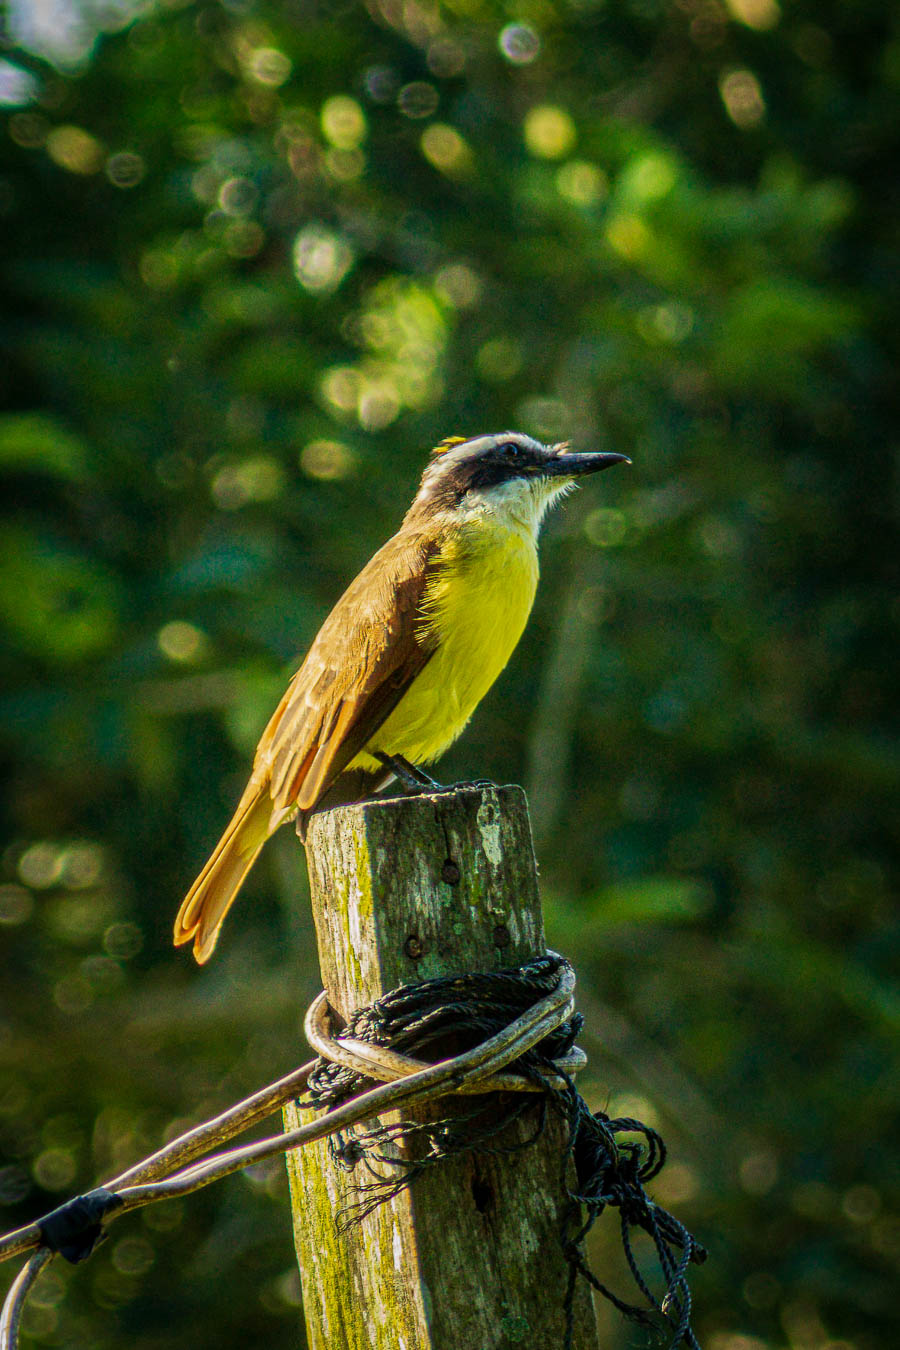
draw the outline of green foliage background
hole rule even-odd
[[[4,801],[0,1194],[3,1230],[28,1220],[305,1058],[298,1022],[317,981],[301,856],[288,836],[271,843],[208,969],[169,948],[173,912],[228,816],[261,726],[331,602],[402,515],[429,447],[445,434],[514,428],[634,456],[569,502],[547,528],[539,604],[517,655],[440,772],[527,783],[552,941],[578,965],[592,1101],[659,1123],[673,1154],[657,1192],[712,1249],[695,1281],[697,1330],[708,1350],[874,1350],[891,1341],[900,1222],[892,1213],[898,1000],[889,979],[898,923],[889,902],[897,747],[890,730],[895,402],[898,32],[876,0],[446,0],[242,0],[99,5],[72,0],[43,31],[26,3],[9,7],[0,167],[3,254],[0,582]],[[279,1164],[120,1223],[87,1267],[50,1271],[28,1312],[28,1345],[141,1349],[303,1344],[282,1169]],[[611,1215],[592,1251],[603,1277],[624,1284]],[[646,1343],[603,1309],[608,1346]]]

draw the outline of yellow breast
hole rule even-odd
[[[480,522],[450,533],[424,597],[421,623],[437,640],[437,651],[366,748],[403,756],[416,764],[433,760],[458,737],[477,706],[509,660],[530,614],[539,577],[535,540],[530,530]],[[374,761],[364,752],[353,762],[360,767],[374,767]]]

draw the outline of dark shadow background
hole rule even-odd
[[[97,4],[68,0],[44,28],[26,3],[12,7],[0,68],[3,345],[0,424],[3,822],[0,1226],[24,1223],[305,1058],[299,1020],[318,983],[300,850],[287,831],[268,847],[208,969],[169,947],[174,911],[229,815],[262,725],[331,602],[402,516],[429,448],[444,435],[514,428],[634,457],[569,502],[547,527],[537,610],[513,662],[439,772],[525,782],[529,792],[551,941],[578,965],[591,1102],[659,1125],[673,1153],[656,1191],[713,1251],[693,1281],[704,1350],[879,1350],[892,1339],[900,1223],[890,1208],[896,1173],[896,913],[890,905],[891,805],[899,755],[889,727],[889,684],[896,662],[894,565],[897,122],[900,40],[881,1],[661,0],[408,0]],[[302,1345],[282,1163],[120,1222],[87,1267],[52,1266],[28,1310],[28,1345],[98,1350]],[[626,1288],[611,1215],[592,1251],[601,1276]],[[604,1312],[607,1346],[646,1345],[647,1337]]]

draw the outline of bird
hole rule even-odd
[[[176,946],[192,941],[196,962],[205,964],[215,948],[224,919],[265,842],[285,822],[294,817],[302,840],[313,811],[369,798],[396,778],[411,792],[440,788],[420,767],[437,759],[458,736],[508,661],[530,616],[538,581],[537,539],[544,514],[584,477],[630,459],[615,452],[573,453],[568,442],[545,444],[520,431],[504,433],[445,437],[431,452],[418,489],[399,529],[373,556],[328,615],[261,736],[247,786],[222,837],[180,907],[173,932]]]

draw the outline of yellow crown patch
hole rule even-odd
[[[431,454],[436,456],[445,453],[456,446],[465,443],[469,438],[464,436],[452,435],[444,438],[432,449]]]

